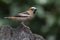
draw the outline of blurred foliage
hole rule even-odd
[[[3,17],[8,16],[15,15],[20,12],[22,12],[26,10],[30,7],[34,6],[38,8],[36,9],[38,9],[36,13],[36,17],[32,20],[26,23],[28,25],[29,25],[33,33],[36,33],[42,35],[47,39],[45,40],[60,40],[59,36],[60,38],[60,30],[59,32],[60,28],[60,0],[0,0],[0,26],[5,25],[11,25],[12,27],[16,27],[20,24],[19,23],[13,20],[8,19],[4,19]]]

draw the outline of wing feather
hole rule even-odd
[[[21,13],[17,14],[19,15],[15,15],[15,17],[26,17],[30,16],[29,13],[25,12]]]

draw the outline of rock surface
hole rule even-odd
[[[23,27],[13,28],[8,25],[3,25],[5,26],[0,26],[0,40],[45,40],[42,36],[35,34],[32,33],[31,30],[25,27]]]

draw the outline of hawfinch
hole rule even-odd
[[[6,18],[18,21],[19,22],[25,27],[30,28],[28,27],[23,23],[30,20],[34,18],[35,14],[35,13],[37,9],[36,7],[30,7],[27,11],[20,13],[14,16],[7,17],[3,17]]]

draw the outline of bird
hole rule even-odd
[[[19,13],[18,14],[14,16],[4,17],[5,18],[6,18],[18,21],[19,22],[25,27],[29,28],[30,29],[29,27],[24,24],[24,22],[26,22],[33,19],[35,16],[35,15],[37,8],[35,7],[30,7],[29,9],[23,12]]]

